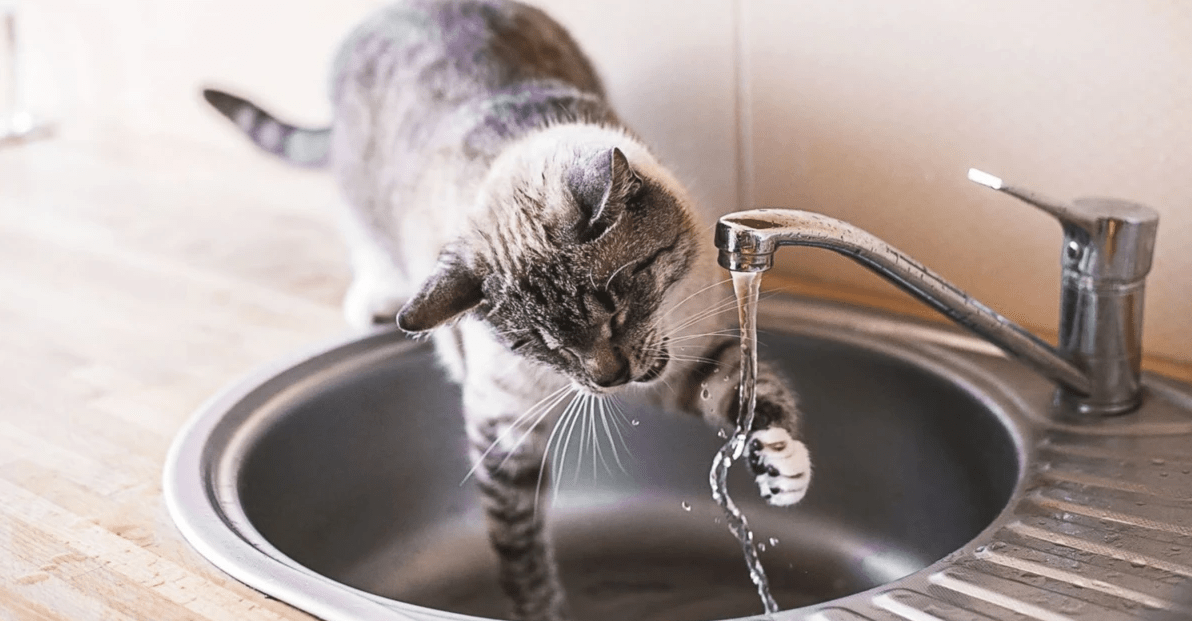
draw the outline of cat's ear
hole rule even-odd
[[[569,172],[568,184],[580,210],[580,216],[575,228],[576,237],[582,243],[597,239],[614,224],[625,210],[627,202],[642,189],[642,180],[632,168],[623,152],[614,147],[593,157],[584,165],[575,167]]]
[[[397,324],[403,330],[413,333],[425,332],[441,325],[476,307],[483,300],[482,281],[459,257],[444,253],[434,271],[410,301],[397,314]]]

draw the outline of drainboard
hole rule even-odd
[[[764,506],[743,468],[735,468],[729,487],[754,527],[782,619],[949,619],[1186,618],[1192,572],[1185,549],[1192,549],[1192,420],[1183,386],[1148,377],[1147,406],[1139,413],[1093,424],[1056,422],[1049,416],[1052,385],[978,341],[950,330],[821,303],[774,298],[761,309],[761,354],[788,371],[800,395],[816,473],[808,497],[793,509]],[[468,475],[458,391],[444,380],[428,347],[388,331],[327,346],[243,380],[206,404],[179,437],[168,460],[164,486],[172,515],[189,541],[222,569],[256,588],[328,620],[506,618],[478,498]],[[556,493],[543,501],[574,618],[694,621],[743,617],[761,612],[740,553],[707,489],[707,471],[722,440],[700,422],[627,402],[617,446],[571,443]]]

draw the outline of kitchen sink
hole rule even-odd
[[[822,302],[775,297],[763,302],[759,318],[761,355],[785,369],[800,395],[816,475],[805,501],[792,508],[767,507],[742,466],[735,467],[729,488],[754,528],[781,620],[988,619],[1192,619],[1192,418],[1187,386],[1148,374],[1143,409],[1130,415],[1094,420],[1067,420],[1056,414],[1054,385],[980,340],[949,328]],[[251,586],[329,621],[506,618],[477,491],[469,478],[458,390],[446,381],[429,347],[389,329],[327,345],[258,372],[211,399],[180,434],[168,458],[164,489],[172,515],[187,539],[218,567]],[[578,621],[613,619],[688,621],[749,617],[762,611],[739,550],[707,488],[707,472],[723,439],[699,421],[623,401],[624,418],[599,447],[572,441],[557,483],[542,500],[573,615]]]

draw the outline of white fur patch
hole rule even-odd
[[[762,446],[757,452],[761,467],[768,471],[755,477],[761,494],[769,504],[777,506],[788,506],[799,502],[805,495],[810,482],[811,472],[811,464],[808,450],[803,443],[792,438],[786,430],[777,426],[753,432],[748,440],[758,440]]]

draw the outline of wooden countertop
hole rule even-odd
[[[192,550],[175,529],[161,499],[161,468],[174,433],[207,397],[252,368],[345,331],[337,306],[348,281],[344,252],[332,222],[336,192],[328,175],[291,169],[245,149],[229,152],[164,139],[82,145],[54,139],[0,149],[0,470],[0,620],[67,620],[112,619],[245,621],[312,618],[229,579]],[[845,294],[808,284],[788,283],[795,290],[914,311],[912,302]],[[1151,360],[1149,367],[1192,379],[1186,365]]]
[[[85,145],[48,140],[0,149],[0,427],[0,619],[81,621],[100,619],[251,621],[312,618],[245,587],[213,567],[189,547],[174,528],[161,497],[161,470],[171,439],[192,411],[214,391],[253,367],[344,331],[337,304],[349,278],[329,207],[336,196],[329,176],[287,169],[253,153],[229,154],[187,144]]]

